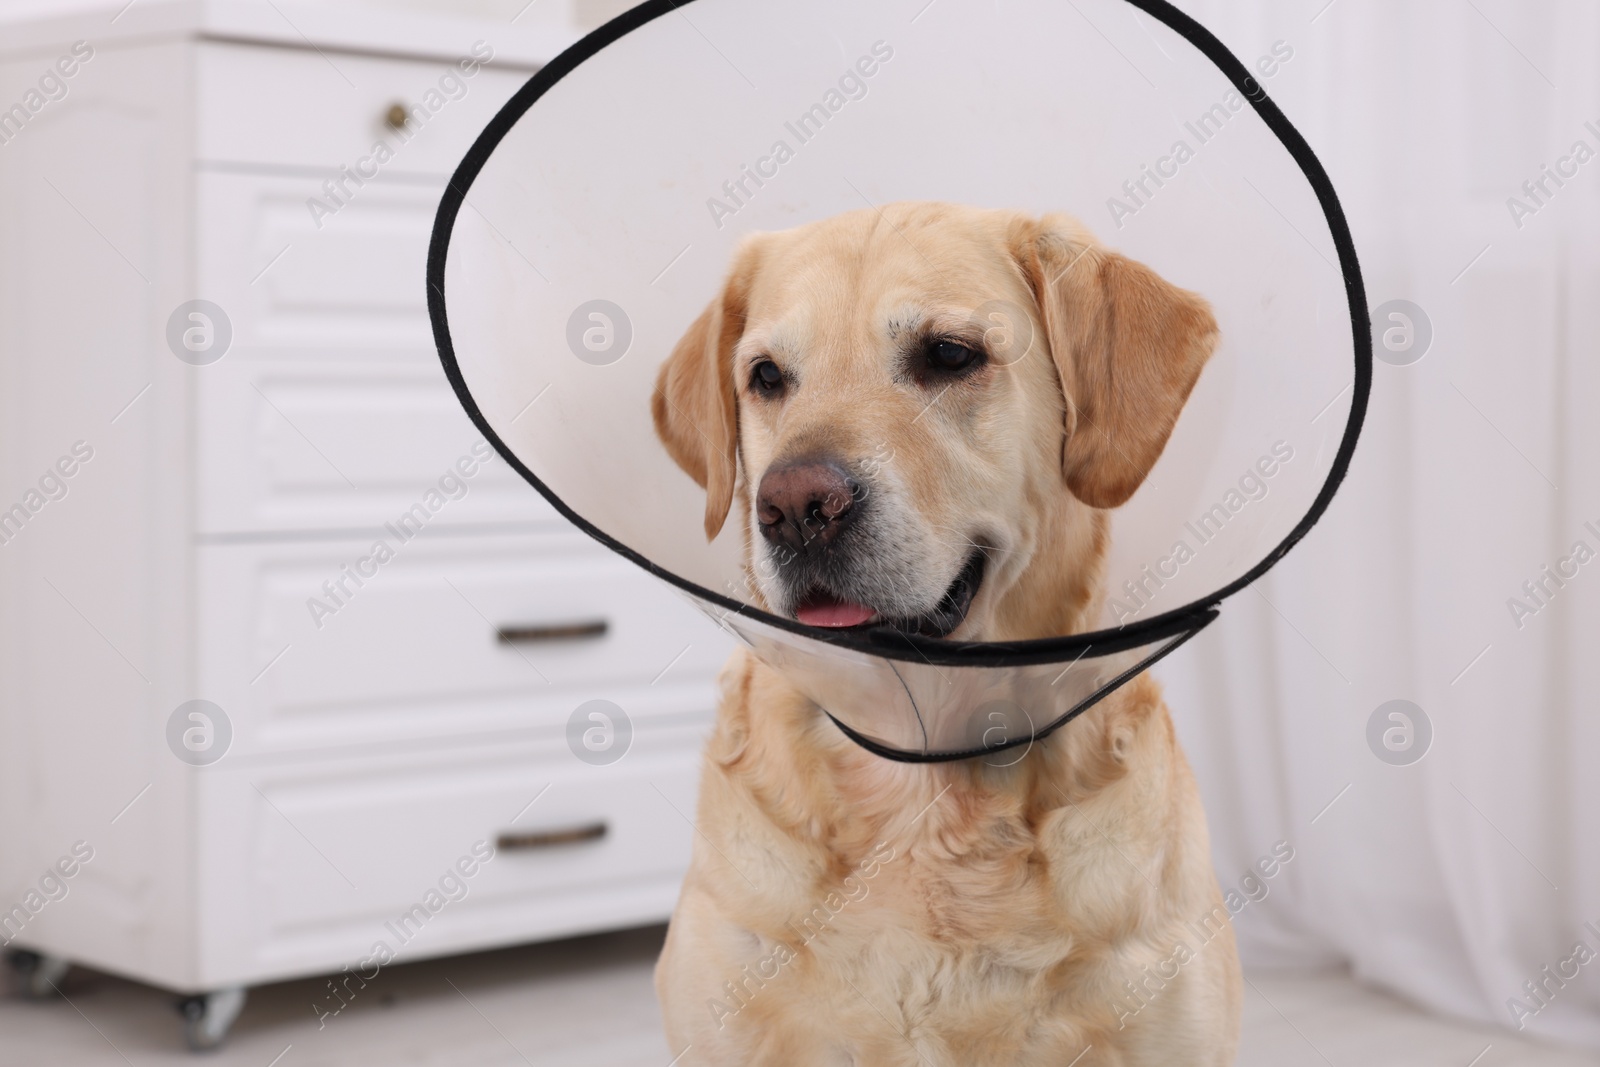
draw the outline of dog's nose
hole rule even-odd
[[[769,470],[760,481],[757,497],[757,512],[762,534],[768,540],[802,552],[817,550],[831,542],[847,522],[860,487],[842,468],[832,462],[809,460]]]

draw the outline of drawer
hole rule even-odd
[[[382,176],[349,200],[335,215],[314,218],[306,203],[319,193],[321,179],[303,176],[204,172],[196,177],[197,272],[200,296],[222,306],[232,328],[232,345],[220,360],[204,367],[205,378],[234,364],[270,358],[399,359],[437,362],[425,297],[426,255],[435,212],[445,184],[441,179],[402,181]]]
[[[199,550],[200,690],[195,695],[219,704],[234,723],[233,758],[248,760],[308,752],[462,742],[488,735],[563,736],[569,715],[590,698],[614,701],[633,719],[706,720],[714,709],[714,677],[730,650],[729,640],[675,591],[575,532],[543,536],[418,536],[406,542],[386,531],[382,540],[393,556],[382,562],[373,540],[205,546]]]
[[[232,330],[231,346],[218,361],[196,368],[198,529],[201,534],[375,528],[411,508],[481,441],[447,383],[433,348],[422,284],[429,231],[441,184],[376,186],[318,228],[304,209],[309,180],[255,175],[203,174],[198,178],[201,293],[224,309]],[[552,522],[555,512],[513,472],[497,461],[475,475],[465,496],[448,504],[435,521],[452,525],[488,522]]]
[[[294,973],[308,960],[356,962],[384,941],[400,961],[585,930],[662,920],[669,914],[691,852],[698,760],[705,729],[646,725],[623,760],[600,768],[580,762],[561,744],[511,744],[453,754],[256,770],[219,764],[200,786],[201,879],[216,882],[200,889],[211,950],[260,974]]]
[[[566,525],[544,498],[495,454],[467,418],[438,368],[424,364],[388,367],[297,363],[272,366],[239,364],[203,382],[198,415],[196,533],[209,536],[294,530],[382,532],[382,526],[408,520],[438,530],[484,523]]]
[[[197,155],[202,162],[253,163],[276,167],[298,165],[335,171],[342,166],[377,173],[428,173],[444,176],[452,172],[480,131],[532,73],[530,69],[498,69],[492,60],[469,77],[451,62],[385,58],[204,40],[196,47]],[[385,117],[394,104],[416,109],[404,131],[388,127]],[[391,158],[380,163],[373,151],[382,142]]]

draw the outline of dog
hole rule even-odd
[[[671,1048],[684,1066],[900,1067],[1232,1064],[1240,1025],[1241,979],[1229,918],[1211,865],[1205,816],[1157,682],[1143,673],[1006,767],[980,759],[918,765],[887,760],[860,748],[774,670],[741,648],[721,672],[718,717],[704,757],[693,856],[654,976]],[[899,203],[744,239],[721,290],[662,364],[651,403],[656,432],[675,463],[706,491],[705,536],[734,521],[742,531],[751,599],[767,611],[819,627],[882,627],[975,641],[1037,638],[1091,630],[1101,606],[1109,511],[1131,497],[1161,453],[1219,334],[1207,302],[1100,244],[1073,219],[933,203]],[[992,328],[974,308],[1011,307],[1020,321]]]

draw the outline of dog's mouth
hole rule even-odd
[[[929,611],[912,617],[885,616],[870,606],[843,599],[820,587],[810,590],[802,597],[796,610],[796,619],[806,625],[837,629],[853,628],[885,630],[934,638],[944,638],[957,629],[966,618],[984,577],[986,558],[985,550],[979,549],[972,553],[937,605]]]

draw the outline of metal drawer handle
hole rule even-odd
[[[534,643],[567,640],[588,640],[601,638],[607,634],[609,627],[608,620],[600,619],[577,622],[519,626],[515,625],[502,626],[496,631],[499,643],[508,644]]]
[[[385,125],[397,131],[404,129],[409,123],[411,117],[408,109],[403,102],[394,102],[386,110],[384,116]]]
[[[600,840],[608,834],[608,823],[601,821],[562,829],[528,832],[507,832],[499,835],[496,844],[497,850],[512,851],[526,851]]]

